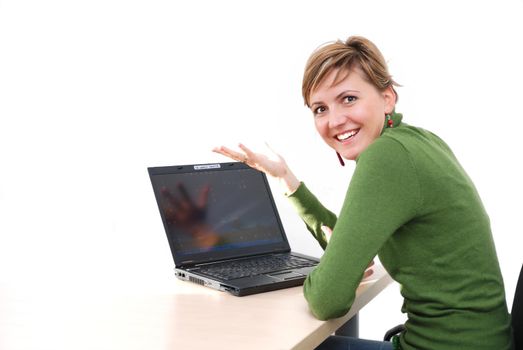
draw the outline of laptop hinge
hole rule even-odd
[[[253,254],[226,258],[209,261],[197,262],[193,261],[195,260],[190,260],[182,262],[178,267],[182,268],[186,268],[186,269],[205,265],[214,264],[222,262],[232,261],[237,260],[253,258],[270,254],[282,254],[289,253],[292,251],[289,249],[282,250],[277,250],[270,252],[266,252],[257,254]]]

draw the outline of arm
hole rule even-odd
[[[319,201],[307,188],[304,183],[300,183],[299,187],[291,194],[288,197],[291,202],[295,207],[298,213],[306,225],[307,228],[317,240],[323,249],[326,249],[328,240],[321,228],[323,226],[327,226],[330,228],[335,227],[337,218],[336,215],[323,206]]]
[[[330,242],[317,268],[309,275],[304,284],[304,295],[314,316],[323,320],[343,316],[350,308],[354,300],[356,290],[370,261],[376,256],[380,249],[396,230],[415,216],[421,200],[421,195],[416,172],[408,153],[397,141],[387,138],[378,138],[366,151],[361,154]]]
[[[240,152],[231,149],[224,146],[217,147],[212,150],[215,152],[224,155],[234,160],[243,162],[250,166],[271,176],[278,180],[285,192],[297,209],[299,214],[305,223],[308,229],[318,241],[324,250],[328,240],[321,228],[324,225],[330,228],[334,227],[336,220],[336,216],[322,205],[297,178],[287,164],[282,156],[275,152],[268,146],[268,152],[262,153],[258,152],[254,152],[244,145],[239,143]]]

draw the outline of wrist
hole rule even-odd
[[[285,192],[285,195],[289,196],[290,195],[294,193],[298,188],[300,184],[300,182],[297,178],[289,168],[287,168],[283,176],[279,177],[278,179]]]

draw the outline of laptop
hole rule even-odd
[[[301,285],[307,276],[318,263],[318,259],[291,251],[265,174],[239,162],[156,167],[149,167],[148,171],[174,261],[176,278],[230,293],[236,296],[242,296]]]

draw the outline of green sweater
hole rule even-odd
[[[407,313],[406,331],[399,336],[401,349],[459,350],[474,349],[503,350],[512,348],[510,318],[507,309],[503,282],[491,232],[489,220],[476,189],[450,149],[439,137],[425,130],[401,123],[402,114],[394,113],[394,128],[384,128],[382,134],[359,156],[339,217],[325,208],[303,184],[289,196],[309,230],[325,250],[320,263],[304,282],[304,295],[314,316],[323,320],[340,317],[350,309],[365,269],[376,255],[393,279],[399,283],[404,300],[402,312]],[[321,230],[322,224],[333,228],[333,235],[328,245]]]

